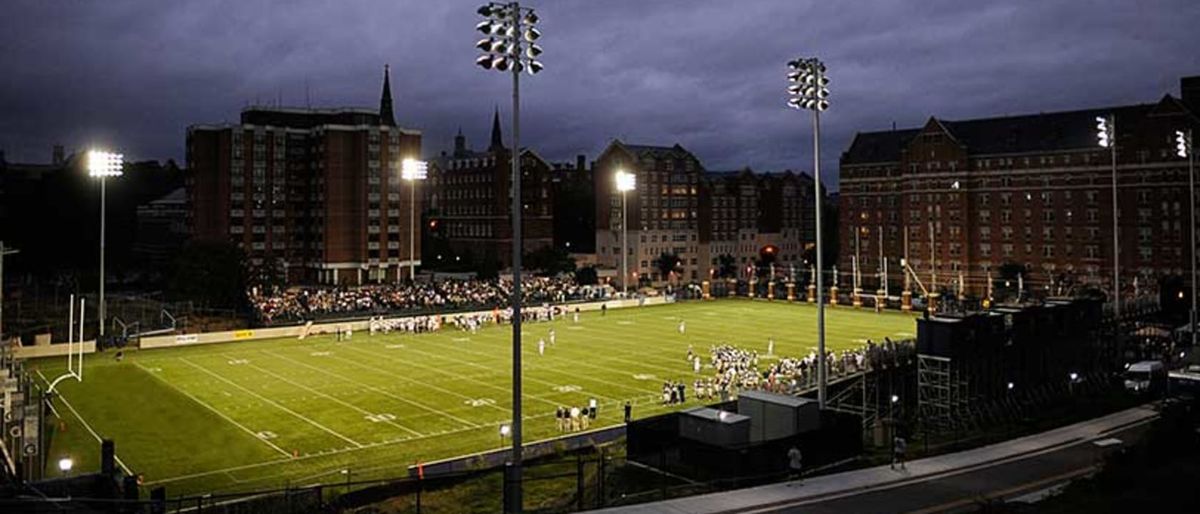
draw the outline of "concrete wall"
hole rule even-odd
[[[29,346],[17,346],[14,351],[14,356],[19,359],[33,359],[47,357],[66,356],[68,352],[68,344],[64,343]],[[82,342],[83,353],[88,354],[95,353],[95,340]],[[78,347],[74,351],[79,352]]]

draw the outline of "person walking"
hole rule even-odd
[[[905,458],[907,447],[907,442],[903,437],[895,436],[893,443],[893,456],[891,468],[895,470],[898,465],[902,469],[906,469]]]
[[[787,453],[789,472],[789,479],[795,480],[797,484],[801,482],[802,472],[802,453],[798,446],[792,446]]]

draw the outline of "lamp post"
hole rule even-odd
[[[1195,183],[1194,164],[1195,158],[1193,132],[1190,128],[1185,131],[1176,131],[1177,155],[1188,159],[1188,164],[1190,211],[1191,245],[1190,255],[1191,265],[1191,309],[1189,319],[1190,323],[1191,343],[1194,348],[1197,344],[1197,333],[1196,329],[1197,317],[1197,271],[1196,254],[1197,244]]]
[[[415,284],[415,193],[417,181],[427,179],[427,162],[415,159],[409,158],[402,161],[402,179],[409,182],[410,188],[410,245],[409,243],[410,257],[409,261],[410,267],[410,278]]]
[[[1113,282],[1114,304],[1115,333],[1120,359],[1124,358],[1123,348],[1121,344],[1121,333],[1120,326],[1121,308],[1119,268],[1119,217],[1117,163],[1115,121],[1115,115],[1110,114],[1106,116],[1097,116],[1095,119],[1097,123],[1097,138],[1099,147],[1110,148],[1112,184],[1113,253]]]
[[[788,63],[789,71],[787,77],[789,81],[788,91],[789,95],[788,106],[797,109],[811,110],[813,114],[813,144],[816,254],[816,284],[815,299],[817,306],[818,354],[818,400],[820,409],[826,406],[827,364],[826,360],[823,294],[823,263],[821,186],[820,163],[820,114],[829,107],[827,86],[830,80],[825,76],[826,67],[817,57],[795,59]]]
[[[521,386],[521,259],[522,255],[521,220],[522,206],[519,131],[519,80],[522,70],[534,75],[545,67],[537,58],[542,52],[541,46],[533,43],[542,36],[535,26],[540,20],[532,8],[522,8],[518,2],[504,3],[490,2],[476,10],[485,19],[476,25],[476,30],[484,34],[485,38],[477,42],[475,47],[483,52],[476,60],[476,64],[485,69],[511,73],[512,81],[513,128],[512,155],[512,259],[513,263],[512,320],[512,393],[513,397],[512,418],[512,451],[509,483],[511,487],[506,512],[520,512],[523,506],[521,485],[522,441]]]
[[[98,322],[99,326],[98,339],[104,335],[105,331],[106,310],[105,291],[105,263],[106,211],[106,182],[109,177],[120,177],[123,173],[123,155],[104,151],[93,150],[88,153],[88,164],[89,176],[99,179],[100,185],[100,195],[101,201],[100,214],[99,263],[100,277],[99,281]]]
[[[623,296],[627,294],[628,269],[627,266],[628,248],[627,231],[627,192],[635,189],[636,185],[636,176],[623,170],[617,170],[615,177],[617,190],[621,192],[622,206],[622,280],[621,278]]]
[[[19,250],[4,246],[3,241],[0,241],[0,344],[5,343],[3,328],[3,312],[4,290],[3,286],[4,282],[3,267],[4,257],[7,255],[11,255],[19,253]]]

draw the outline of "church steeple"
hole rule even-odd
[[[491,143],[488,150],[493,150],[504,149],[501,132],[498,107],[497,107],[494,114],[491,135]]]
[[[380,121],[380,125],[391,126],[396,126],[394,115],[392,98],[390,84],[390,66],[385,64],[385,74],[379,109]]]
[[[466,141],[464,136],[460,127],[454,139],[454,153],[456,157],[464,155],[466,152]]]

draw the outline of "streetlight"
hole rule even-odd
[[[512,253],[513,257],[512,326],[513,405],[512,428],[512,463],[509,480],[512,489],[506,511],[518,512],[522,509],[521,468],[521,428],[522,424],[521,403],[521,259],[522,255],[521,218],[522,206],[519,131],[519,79],[522,71],[528,71],[531,75],[539,73],[545,66],[537,59],[543,51],[535,42],[542,37],[535,25],[540,21],[533,9],[520,7],[519,1],[508,3],[490,2],[476,10],[485,19],[477,24],[475,29],[486,36],[474,45],[484,53],[475,59],[476,64],[485,69],[511,73],[512,81],[513,128],[512,155]]]
[[[1121,345],[1121,336],[1120,323],[1121,309],[1119,269],[1119,219],[1117,162],[1115,120],[1115,115],[1111,114],[1105,116],[1097,116],[1095,119],[1097,123],[1097,141],[1099,146],[1110,149],[1112,173],[1113,262],[1113,282],[1115,326],[1115,333],[1118,349],[1123,358],[1124,351]]]
[[[106,204],[105,195],[107,178],[112,177],[120,177],[123,173],[123,155],[104,151],[94,150],[88,152],[88,166],[89,176],[100,180],[100,195],[101,199],[100,218],[99,267],[100,271],[98,312],[99,334],[97,340],[105,334],[106,307],[105,296],[105,242]]]
[[[65,475],[69,474],[73,467],[73,460],[69,457],[63,457],[58,462],[58,467],[61,472]]]
[[[815,299],[818,311],[817,319],[818,331],[818,400],[820,409],[826,407],[827,365],[826,361],[823,293],[823,272],[822,215],[820,161],[820,113],[826,110],[829,106],[827,86],[830,80],[825,76],[826,67],[817,57],[795,59],[788,63],[788,106],[797,109],[811,110],[813,114],[813,141],[816,253],[816,284]]]
[[[1191,297],[1190,327],[1192,347],[1197,346],[1197,333],[1196,329],[1197,317],[1197,275],[1196,252],[1197,245],[1196,216],[1196,198],[1194,166],[1194,143],[1192,131],[1189,127],[1186,131],[1176,131],[1177,155],[1188,159],[1189,189],[1190,196],[1191,230]]]
[[[428,167],[427,162],[410,158],[402,160],[402,179],[408,181],[410,185],[410,243],[409,248],[410,257],[409,261],[410,267],[410,278],[415,284],[415,256],[414,252],[415,242],[415,193],[417,181],[426,179]]]
[[[627,204],[626,193],[635,189],[636,185],[636,176],[623,170],[617,170],[615,177],[617,190],[621,192],[622,204],[622,280],[622,295],[627,294],[627,281],[628,277],[627,260],[628,255],[627,240]]]

